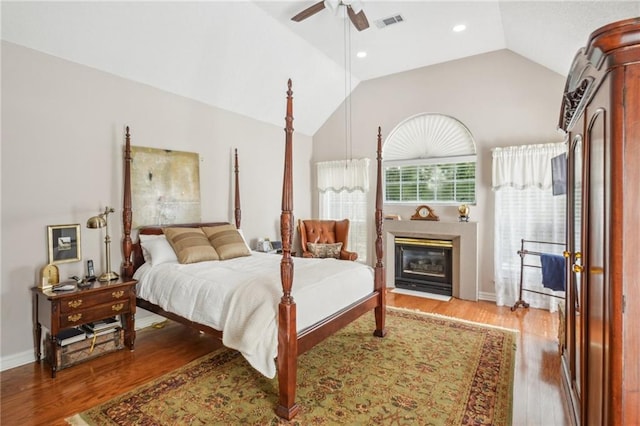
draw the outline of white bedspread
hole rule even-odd
[[[223,331],[223,342],[225,346],[240,351],[252,366],[270,379],[276,375],[275,358],[277,354],[277,307],[282,295],[280,276],[280,266],[281,256],[255,252],[250,256],[221,261],[205,262],[186,265],[175,263],[165,263],[152,267],[147,263],[137,270],[133,278],[138,279],[137,293],[139,297],[190,320]],[[294,268],[292,294],[297,306],[297,330],[300,331],[373,292],[374,275],[371,267],[356,262],[327,259],[293,258]]]

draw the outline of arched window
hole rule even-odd
[[[388,136],[383,147],[383,159],[386,203],[399,203],[412,204],[426,202],[437,204],[475,204],[476,147],[473,137],[467,127],[458,120],[446,115],[434,113],[424,113],[409,118],[400,123]]]

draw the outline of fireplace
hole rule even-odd
[[[452,258],[453,244],[451,240],[420,238],[395,237],[395,287],[449,296],[452,296],[453,285],[452,274]]]
[[[384,220],[384,232],[385,274],[387,286],[394,287],[396,278],[395,263],[395,239],[403,237],[419,239],[423,238],[443,240],[449,240],[453,241],[452,260],[452,276],[453,290],[452,297],[472,301],[477,301],[479,297],[478,284],[479,280],[478,255],[478,222],[445,221],[399,220]]]

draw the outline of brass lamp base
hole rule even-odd
[[[119,275],[116,273],[112,271],[110,272],[106,272],[100,275],[98,278],[99,281],[104,282],[111,281],[115,280],[119,278]]]

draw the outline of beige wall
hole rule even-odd
[[[478,222],[480,247],[479,252],[479,290],[481,298],[490,299],[494,296],[493,269],[494,198],[491,189],[491,147],[563,141],[556,128],[565,78],[506,49],[481,55],[401,73],[361,83],[352,93],[352,146],[344,147],[344,106],[337,110],[313,137],[313,157],[315,162],[345,158],[345,152],[352,152],[353,158],[368,157],[375,160],[377,126],[382,126],[383,139],[403,120],[418,113],[435,112],[450,115],[462,121],[471,131],[476,141],[478,157],[477,180],[477,204],[471,207],[471,220]],[[388,214],[400,214],[406,221],[415,211],[415,205],[401,207],[387,204],[384,212]],[[442,220],[456,220],[456,206],[433,206]],[[317,194],[312,199],[313,211],[317,212]],[[374,194],[372,190],[370,201],[373,206]],[[374,177],[374,166],[371,172],[372,183]]]
[[[36,284],[40,268],[47,262],[46,225],[80,223],[83,260],[94,259],[97,271],[103,271],[103,233],[85,228],[84,223],[107,204],[116,207],[117,213],[111,216],[112,269],[119,270],[121,255],[122,159],[124,125],[130,125],[134,145],[198,152],[201,156],[202,220],[232,220],[232,149],[239,148],[244,233],[251,240],[261,237],[275,238],[278,234],[284,134],[282,127],[266,124],[137,83],[8,43],[2,42],[2,250],[1,351],[2,369],[33,360],[32,315],[29,288]],[[478,204],[471,209],[471,219],[479,222],[480,256],[480,295],[490,298],[493,293],[493,195],[491,191],[491,147],[559,141],[562,137],[555,131],[564,77],[508,51],[499,51],[364,82],[357,87],[352,96],[353,142],[348,150],[354,158],[367,157],[375,159],[377,125],[386,136],[401,120],[420,112],[437,112],[452,115],[467,125],[475,137],[478,150]],[[337,110],[313,138],[294,133],[295,217],[311,217],[317,210],[317,194],[313,192],[313,162],[345,158],[344,109]],[[62,278],[84,272],[84,262],[59,265]],[[399,213],[406,219],[413,213],[415,205],[402,208],[386,206],[386,213]],[[442,220],[455,220],[455,207],[435,207]],[[284,114],[286,85],[283,81],[282,97],[269,101]]]
[[[250,241],[262,237],[274,238],[278,235],[284,151],[284,126],[286,81],[282,81],[282,97],[265,101],[282,112],[283,126],[274,126],[218,109],[144,85],[2,41],[2,190],[1,349],[2,369],[33,360],[32,307],[29,288],[36,285],[40,269],[47,263],[47,225],[81,223],[82,262],[59,265],[61,278],[84,274],[84,260],[94,259],[97,272],[103,272],[104,233],[84,227],[88,218],[97,214],[107,204],[116,208],[116,213],[110,217],[112,268],[118,272],[121,261],[122,153],[125,126],[130,125],[134,145],[196,152],[200,154],[202,220],[233,220],[232,201],[232,149],[239,148],[242,200],[242,229]],[[309,169],[312,151],[311,137],[294,133],[294,199],[296,216],[302,217],[310,214]]]

